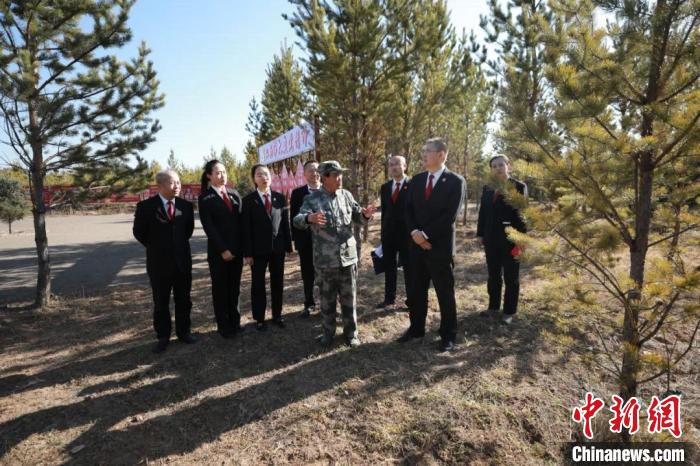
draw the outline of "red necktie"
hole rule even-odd
[[[394,192],[392,193],[391,200],[394,205],[395,204],[399,196],[400,187],[400,183],[397,183]]]
[[[264,194],[264,200],[265,198],[264,205],[266,210],[269,216],[270,214],[271,216],[272,207],[271,203],[269,199],[269,195],[268,194]]]
[[[500,194],[499,190],[495,190],[494,193],[492,200],[492,204],[495,204],[497,201]]]
[[[172,200],[167,202],[168,209],[167,211],[169,219],[172,220],[174,217],[174,208]]]
[[[433,189],[433,183],[434,175],[430,173],[429,178],[429,182],[425,189],[425,198],[427,201],[430,197],[432,193]]]
[[[224,187],[221,192],[222,197],[229,211],[233,211],[233,205]]]

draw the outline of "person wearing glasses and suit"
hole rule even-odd
[[[282,317],[285,255],[292,252],[292,243],[288,209],[284,195],[270,189],[271,175],[266,165],[258,164],[252,167],[251,173],[256,189],[243,199],[243,210],[242,223],[244,235],[244,256],[246,264],[251,266],[251,300],[253,317],[257,323],[256,327],[260,331],[266,330],[265,315],[267,305],[265,279],[266,269],[270,271],[270,281],[272,316],[272,322],[282,329],[285,325]]]
[[[165,351],[169,343],[171,332],[171,318],[169,308],[171,290],[175,301],[175,322],[177,339],[185,343],[192,344],[198,340],[190,333],[191,326],[190,313],[192,305],[190,294],[192,278],[191,272],[192,268],[191,250],[189,241],[194,229],[194,218],[192,203],[178,197],[181,186],[179,176],[171,169],[156,174],[156,180],[159,190],[158,194],[137,204],[133,227],[133,236],[146,247],[146,266],[154,300],[153,324],[158,340],[152,351],[158,353]]]
[[[410,251],[410,259],[412,269],[410,307],[410,327],[398,340],[401,344],[424,336],[427,313],[428,289],[432,280],[439,303],[441,318],[440,330],[441,342],[440,347],[442,351],[452,351],[455,347],[457,329],[456,304],[454,284],[455,224],[458,212],[463,202],[466,182],[461,176],[450,171],[445,165],[449,149],[441,138],[432,138],[427,141],[421,154],[426,171],[413,177],[409,186],[405,212],[407,227],[412,239]]]

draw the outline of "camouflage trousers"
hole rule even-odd
[[[323,330],[325,335],[332,337],[336,334],[336,302],[339,296],[344,329],[343,333],[346,338],[352,338],[357,336],[356,295],[356,287],[357,265],[343,267],[316,269],[316,279],[320,289],[321,311],[323,318]]]

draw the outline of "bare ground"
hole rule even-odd
[[[320,318],[297,319],[301,300],[301,281],[294,255],[288,260],[285,295],[287,329],[272,328],[263,335],[250,330],[236,340],[222,340],[215,332],[208,280],[199,277],[193,284],[193,324],[201,342],[192,346],[173,342],[163,355],[152,355],[151,298],[147,286],[119,287],[103,295],[57,301],[49,311],[38,312],[15,306],[0,311],[0,464],[134,464],[138,463],[215,464],[562,464],[564,443],[578,435],[570,420],[571,410],[588,390],[607,400],[616,392],[615,382],[586,363],[586,355],[600,345],[576,313],[553,315],[539,296],[541,283],[525,269],[519,320],[508,329],[476,315],[486,305],[485,270],[482,254],[470,238],[474,231],[465,231],[456,267],[458,309],[461,329],[459,350],[447,356],[436,351],[439,311],[432,291],[428,326],[434,331],[424,341],[400,345],[393,342],[408,325],[407,313],[393,310],[375,311],[373,305],[382,299],[383,277],[375,277],[365,257],[360,270],[358,302],[361,347],[350,350],[339,342],[331,351],[322,351],[313,340],[320,332]],[[698,374],[674,377],[671,388],[682,391],[684,439],[698,444],[700,423]],[[244,322],[250,328],[248,273],[242,286]],[[645,400],[667,389],[661,384],[645,386],[639,396]],[[688,367],[699,367],[697,347],[689,354]],[[601,421],[595,431],[605,431]]]

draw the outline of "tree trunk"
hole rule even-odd
[[[35,301],[35,306],[41,308],[49,305],[50,295],[50,261],[45,219],[46,209],[43,198],[44,179],[43,148],[40,137],[40,132],[36,110],[30,101],[28,106],[30,142],[33,158],[30,170],[32,205],[37,255],[37,281]]]
[[[43,169],[35,163],[32,168],[31,176],[32,180],[32,209],[34,225],[38,267],[37,274],[37,280],[35,302],[35,306],[42,308],[49,304],[50,294],[50,261],[45,219],[46,210],[43,199]],[[35,153],[35,161],[37,158]]]
[[[639,330],[639,304],[642,297],[646,257],[648,250],[649,233],[651,222],[651,205],[653,181],[653,167],[651,163],[651,154],[647,152],[640,155],[639,178],[639,194],[636,213],[635,240],[630,249],[630,277],[635,283],[635,289],[628,302],[623,322],[623,358],[621,372],[620,396],[625,400],[636,396],[639,367],[639,358],[641,350]],[[625,443],[631,441],[629,432],[623,430],[622,438]]]

